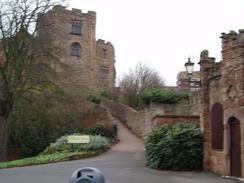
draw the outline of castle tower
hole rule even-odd
[[[95,90],[102,90],[105,88],[113,87],[114,71],[110,68],[107,75],[113,75],[113,77],[105,76],[110,79],[106,84],[101,86],[100,77],[101,77],[100,70],[102,63],[110,62],[114,68],[114,51],[111,44],[104,44],[102,49],[106,49],[106,59],[105,57],[101,63],[101,56],[98,56],[97,45],[100,50],[100,44],[96,40],[95,34],[96,28],[96,13],[91,11],[87,13],[82,13],[82,11],[78,9],[67,10],[62,6],[54,6],[52,10],[43,15],[39,15],[38,27],[39,25],[38,37],[43,41],[48,42],[47,46],[58,59],[63,64],[57,64],[55,67],[59,74],[59,82],[66,90],[68,89],[72,90],[75,88],[85,88]]]
[[[105,91],[115,86],[115,76],[116,74],[114,66],[115,58],[113,45],[109,42],[105,43],[105,41],[100,39],[96,42],[96,53],[97,65],[99,65],[98,74],[99,87],[104,89]]]

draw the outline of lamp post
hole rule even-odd
[[[195,63],[191,62],[191,60],[189,56],[187,63],[186,61],[185,66],[185,67],[188,75],[191,80],[192,77],[194,64]]]
[[[190,87],[191,89],[193,88],[195,89],[200,87],[200,80],[197,80],[197,78],[193,78],[193,74],[194,62],[191,62],[191,60],[189,57],[188,60],[185,64],[186,71],[189,78]]]

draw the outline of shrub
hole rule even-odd
[[[88,100],[94,103],[99,104],[100,104],[101,100],[101,96],[95,95],[90,95],[88,98]]]
[[[18,155],[17,159],[25,157],[35,156],[41,152],[49,146],[51,142],[55,142],[56,139],[66,134],[81,133],[87,133],[83,126],[86,126],[86,117],[89,116],[98,114],[99,110],[92,106],[97,106],[87,102],[85,97],[54,94],[51,95],[47,94],[30,94],[17,103],[9,118],[8,145],[8,150],[9,154]],[[89,134],[103,135],[111,139],[115,139],[117,137],[113,127],[108,125],[107,126],[99,125],[91,129],[91,133]],[[98,115],[99,119],[103,120],[103,118]],[[95,117],[94,121],[98,120]]]
[[[56,140],[56,142],[50,144],[50,146],[45,149],[41,154],[43,155],[46,154],[50,154],[58,152],[70,152],[87,151],[95,151],[106,150],[110,145],[110,140],[105,137],[103,137],[99,135],[90,136],[90,142],[87,144],[68,144],[68,135],[64,136],[63,136]],[[78,134],[74,134],[72,135],[76,135]]]
[[[148,136],[146,143],[146,154],[147,162],[150,167],[159,169],[176,170],[196,170],[202,168],[202,158],[203,154],[202,145],[203,143],[202,134],[198,125],[194,124],[189,124],[177,123],[179,124],[168,125],[162,126],[158,128],[153,129]]]
[[[21,100],[15,107],[9,119],[9,137],[8,142],[9,152],[12,149],[16,149],[20,150],[20,156],[25,157],[34,156],[43,151],[50,143],[55,141],[59,137],[65,134],[72,133],[77,133],[82,131],[83,129],[82,125],[78,117],[78,113],[73,112],[74,105],[67,102],[62,98],[49,97],[38,95],[36,101],[34,97],[29,97],[29,101],[25,100]],[[83,115],[80,112],[79,115]]]
[[[83,131],[87,134],[94,135],[100,135],[109,139],[113,140],[117,138],[117,125],[115,124],[113,124],[112,128],[109,128],[105,126],[105,125],[101,123],[97,123],[93,128],[87,129]]]
[[[106,97],[104,98],[112,99],[112,98],[107,91],[102,91],[101,93],[101,97]]]
[[[90,143],[86,144],[79,144],[78,146],[78,150],[88,151],[95,150],[104,150],[108,148],[110,144],[109,140],[105,137],[103,137],[99,135],[93,135],[95,136],[90,136]]]
[[[171,91],[158,89],[153,89],[155,90],[150,90],[142,93],[141,96],[142,101],[147,104],[149,104],[151,102],[163,103],[170,104],[176,103],[182,99],[187,98],[188,96],[188,94],[186,93]]]

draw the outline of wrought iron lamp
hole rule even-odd
[[[185,66],[188,76],[191,78],[193,73],[194,64],[195,63],[191,62],[191,60],[189,56],[187,63],[186,61]]]
[[[193,85],[193,88],[199,88],[201,83],[200,84],[200,80],[198,80],[195,78],[193,78],[193,72],[194,64],[196,63],[192,62],[191,61],[190,57],[189,57],[187,62],[185,64],[186,71],[189,78],[189,82],[192,87]]]

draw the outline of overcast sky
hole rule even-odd
[[[238,31],[240,29],[244,29],[244,0],[71,0],[70,4],[70,8],[82,9],[83,12],[87,12],[88,10],[97,12],[97,20],[96,37],[112,43],[115,48],[117,77],[120,77],[137,63],[142,62],[147,63],[159,71],[162,76],[166,79],[168,85],[176,85],[176,77],[178,72],[185,70],[184,65],[190,55],[192,61],[196,63],[194,70],[200,69],[198,65],[200,53],[203,49],[208,49],[211,56],[216,57],[218,61],[221,59],[221,41],[219,37],[222,32],[228,32],[232,30]]]

